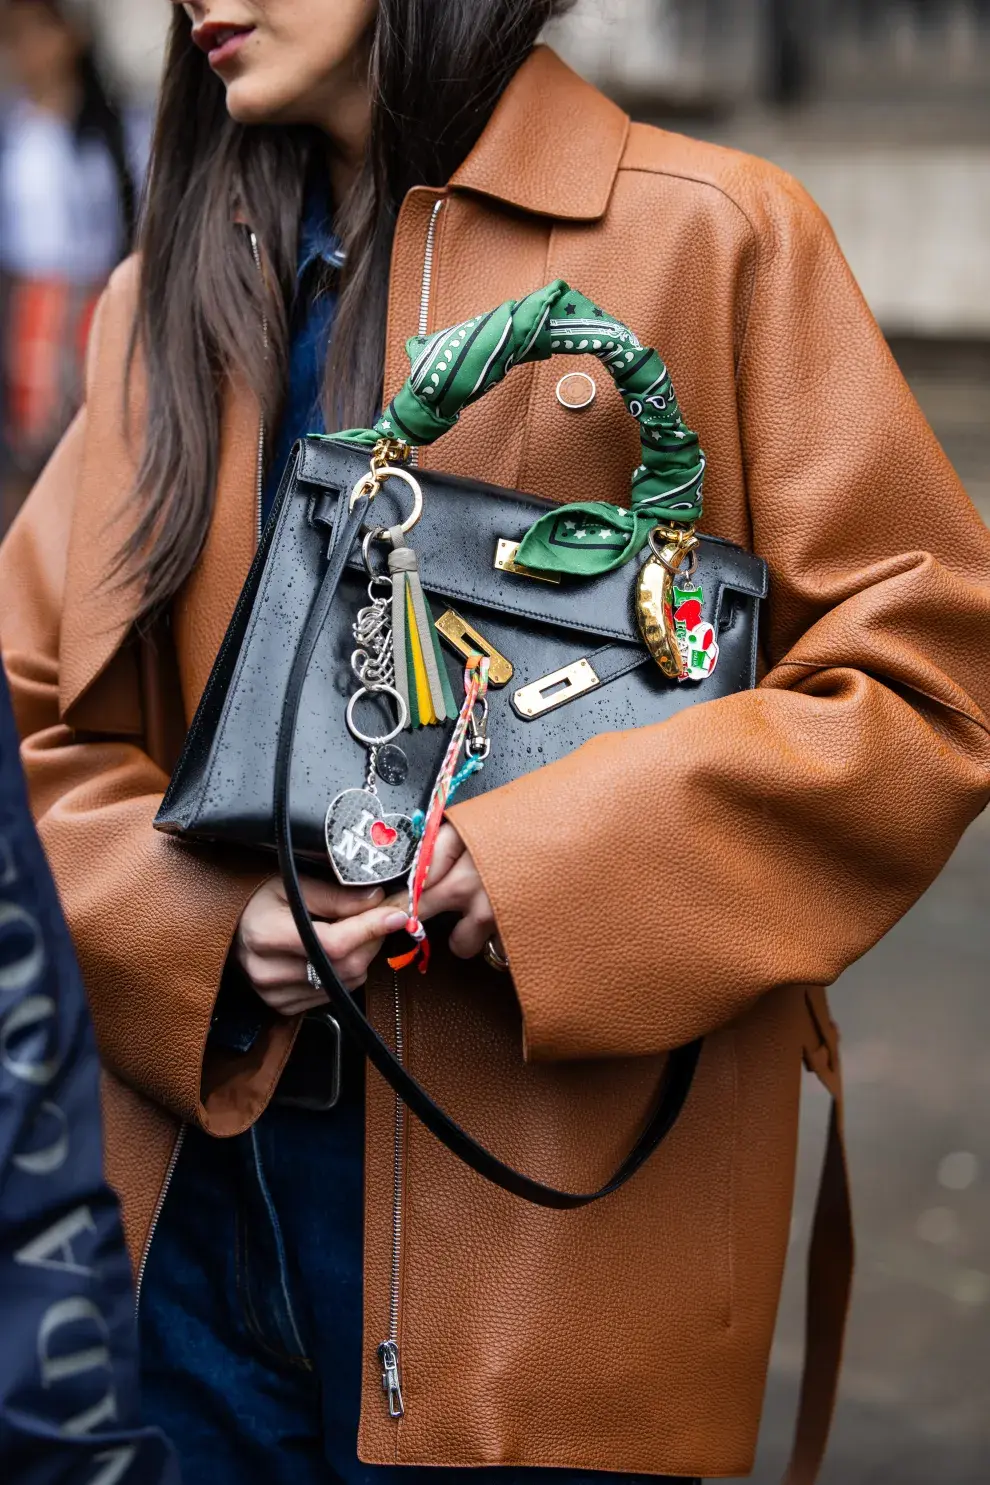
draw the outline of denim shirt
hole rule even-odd
[[[266,523],[273,509],[282,475],[295,441],[309,433],[322,433],[325,428],[320,398],[325,365],[338,299],[334,289],[319,288],[327,265],[339,270],[344,260],[338,239],[333,234],[327,200],[314,190],[307,194],[300,231],[296,295],[290,323],[289,380],[280,423],[275,436],[262,493],[262,523]],[[232,1051],[249,1052],[270,1015],[238,970],[231,966],[225,974],[211,1026],[211,1042]]]
[[[296,440],[310,433],[325,432],[321,400],[322,381],[337,305],[337,295],[334,289],[318,288],[326,266],[339,270],[345,260],[338,239],[334,237],[327,202],[312,190],[307,195],[300,232],[297,272],[297,290],[290,323],[289,381],[280,424],[277,431],[263,491],[262,520],[266,522],[273,508],[283,470]]]

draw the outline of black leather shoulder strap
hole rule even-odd
[[[290,817],[290,775],[295,732],[304,682],[349,557],[356,544],[369,502],[362,496],[343,520],[344,500],[334,534],[328,568],[312,604],[294,660],[284,700],[276,759],[274,809],[279,862],[288,900],[306,952],[323,985],[341,1025],[413,1113],[448,1149],[481,1175],[512,1194],[553,1210],[579,1208],[612,1193],[628,1181],[654,1152],[676,1122],[690,1091],[702,1046],[701,1039],[670,1053],[662,1076],[653,1113],[630,1152],[610,1180],[597,1191],[582,1194],[560,1191],[511,1168],[472,1138],[433,1099],[396,1058],[336,976],[323,949],[303,897],[293,850]]]

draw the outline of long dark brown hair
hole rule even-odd
[[[307,127],[240,126],[227,115],[224,89],[190,39],[190,22],[176,6],[168,47],[141,236],[141,278],[135,338],[147,370],[147,422],[135,493],[137,516],[116,569],[136,585],[141,616],[161,611],[198,558],[211,519],[218,462],[221,394],[227,375],[236,368],[258,396],[267,426],[275,426],[284,394],[299,222],[307,178],[327,149],[327,138]],[[323,396],[327,429],[367,424],[377,416],[381,395],[389,266],[395,223],[404,196],[413,185],[443,186],[476,141],[501,94],[548,20],[567,9],[572,0],[380,0],[370,48],[371,131],[365,164],[346,201],[334,203],[335,229],[347,254]],[[264,253],[265,274],[258,273],[246,221]],[[261,355],[262,321],[267,322],[268,354]]]

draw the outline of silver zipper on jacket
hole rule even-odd
[[[431,292],[436,232],[440,213],[444,204],[444,198],[440,198],[434,203],[428,227],[424,256],[418,326],[418,334],[424,337],[428,332],[429,311]],[[415,448],[411,453],[409,462],[414,466],[419,463],[419,452]]]
[[[389,1300],[389,1336],[378,1347],[378,1358],[382,1368],[382,1387],[387,1400],[390,1417],[397,1420],[404,1416],[404,1405],[401,1388],[400,1361],[398,1342],[402,1235],[402,1201],[404,1138],[404,1106],[397,1094],[394,1101],[393,1144],[393,1199],[391,1265]],[[393,995],[395,1042],[395,1056],[400,1065],[404,1059],[404,1043],[401,992],[398,974],[393,971]]]
[[[436,231],[440,212],[444,204],[444,198],[440,198],[434,204],[428,228],[424,259],[418,330],[419,336],[426,336],[428,329],[429,307],[431,291]]]
[[[260,545],[262,533],[263,492],[264,488],[264,467],[266,432],[264,417],[260,416],[259,423],[256,474],[256,489],[255,524],[256,548]],[[259,276],[263,278],[261,254],[256,233],[252,229],[249,233],[250,247]],[[266,358],[269,350],[269,325],[267,316],[263,312],[262,321],[263,344]]]
[[[134,1309],[137,1317],[140,1303],[142,1289],[152,1243],[185,1139],[187,1128],[187,1124],[182,1124],[177,1134],[161,1190],[153,1214],[136,1278]]]
[[[402,1208],[405,1116],[403,1101],[395,1094],[393,1126],[393,1197],[391,1263],[389,1297],[389,1337],[378,1346],[377,1354],[382,1370],[382,1386],[391,1419],[402,1419],[405,1409],[401,1386],[401,1369],[398,1337],[399,1333],[403,1212]],[[420,336],[427,334],[437,225],[444,202],[442,197],[435,202],[428,227],[424,257],[418,327]],[[400,1065],[404,1059],[404,1036],[401,991],[398,974],[393,971],[393,995],[395,1055]],[[418,461],[418,451],[412,450],[411,463]]]

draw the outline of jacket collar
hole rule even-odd
[[[547,46],[538,46],[521,66],[506,89],[476,146],[450,180],[450,188],[476,192],[534,214],[574,221],[597,221],[605,215],[629,132],[630,119],[599,91],[578,76]]]

